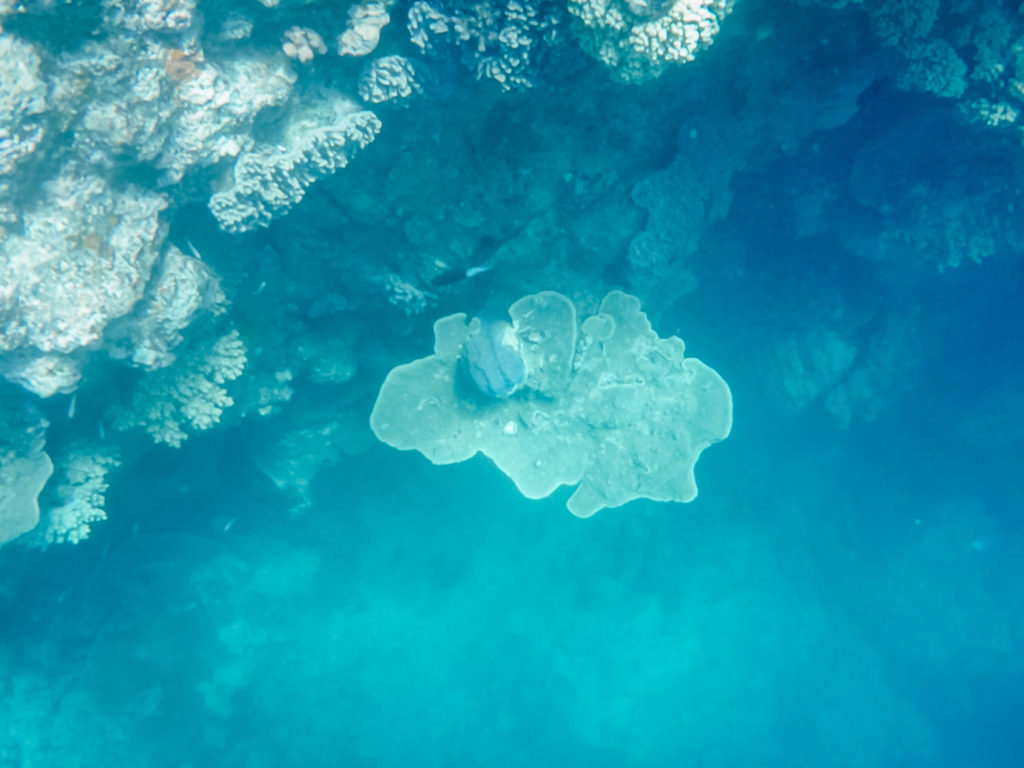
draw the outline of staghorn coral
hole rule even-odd
[[[111,416],[117,430],[143,429],[157,442],[178,448],[188,437],[190,432],[207,430],[219,422],[222,412],[235,403],[223,385],[238,378],[244,370],[247,362],[246,348],[236,330],[225,335],[198,343],[172,365],[149,374],[140,380],[128,405],[112,408]]]

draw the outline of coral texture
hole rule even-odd
[[[688,502],[698,495],[692,469],[703,449],[729,435],[732,415],[731,393],[720,375],[697,359],[684,357],[684,343],[676,337],[662,339],[653,331],[636,298],[614,290],[603,299],[598,312],[578,324],[574,305],[562,295],[551,291],[522,298],[509,308],[514,336],[526,368],[525,390],[507,399],[480,399],[466,396],[467,383],[460,380],[458,361],[478,322],[467,324],[463,313],[445,317],[435,323],[435,354],[391,370],[383,385],[371,415],[371,426],[379,439],[398,449],[417,449],[436,465],[464,461],[480,452],[492,459],[527,498],[545,498],[561,485],[579,485],[566,504],[573,514],[584,517],[638,498]]]
[[[24,233],[8,235],[0,245],[0,272],[5,276],[0,285],[0,370],[7,379],[42,397],[73,390],[80,376],[81,353],[100,342],[107,324],[114,319],[126,315],[145,293],[166,230],[158,217],[167,204],[164,196],[132,186],[114,192],[102,178],[67,168],[59,178],[45,185],[42,202],[23,215]]]
[[[190,432],[207,430],[219,422],[223,411],[235,403],[223,385],[238,378],[245,368],[247,359],[245,346],[236,330],[221,337],[196,345],[187,357],[181,357],[172,365],[154,372],[141,379],[128,405],[115,407],[112,412],[114,426],[120,430],[143,429],[158,443],[179,447],[187,438]]]
[[[48,455],[39,449],[25,455],[0,458],[0,546],[33,529],[39,523],[39,510],[38,497],[53,471],[53,465]]]
[[[411,41],[424,53],[442,57],[457,52],[463,63],[477,78],[492,81],[505,91],[531,86],[535,81],[540,58],[544,50],[554,42],[555,32],[560,23],[560,10],[551,4],[534,0],[509,0],[492,4],[484,2],[475,3],[446,12],[439,7],[440,3],[417,0],[410,8],[408,15],[408,29]]]
[[[576,19],[572,29],[585,50],[610,68],[617,79],[627,82],[641,82],[658,77],[672,64],[692,61],[699,51],[711,45],[720,28],[721,20],[732,11],[733,0],[669,0],[665,2],[645,2],[622,0],[569,0],[569,11]]]
[[[82,446],[75,449],[68,456],[63,458],[60,470],[61,481],[55,490],[60,504],[44,511],[45,523],[40,525],[42,537],[46,544],[61,543],[78,543],[89,537],[92,524],[108,519],[104,508],[108,485],[107,474],[121,463],[109,448],[104,450]]]
[[[209,208],[222,228],[229,232],[244,232],[264,227],[302,200],[308,187],[316,181],[347,165],[352,156],[375,139],[382,125],[374,113],[359,109],[350,100],[336,94],[293,113],[280,144],[258,146],[242,154],[237,161],[228,188],[211,195]]]

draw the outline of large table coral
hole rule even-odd
[[[732,401],[728,386],[716,372],[697,359],[685,357],[683,340],[657,337],[635,297],[614,290],[603,299],[598,313],[579,323],[574,305],[562,294],[546,291],[519,299],[509,308],[512,332],[508,343],[520,353],[526,369],[525,388],[507,398],[484,397],[460,374],[465,345],[481,324],[460,313],[436,321],[434,355],[394,368],[384,382],[370,419],[377,438],[398,449],[417,449],[436,465],[465,461],[479,452],[491,458],[527,498],[544,498],[563,485],[579,485],[566,504],[580,518],[637,498],[687,502],[698,495],[693,470],[702,449],[728,436],[731,426]]]

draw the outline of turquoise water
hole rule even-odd
[[[383,126],[375,139],[258,227],[235,232],[206,204],[226,161],[183,160],[181,180],[157,181],[167,167],[135,137],[120,144],[85,120],[41,112],[46,137],[1,177],[2,287],[20,298],[3,305],[0,470],[31,452],[26,435],[39,429],[56,470],[39,497],[40,525],[0,547],[0,768],[271,766],[600,766],[1010,768],[1024,764],[1024,597],[1019,564],[1024,561],[1024,264],[1017,226],[1023,157],[1016,125],[971,120],[982,98],[1016,104],[1003,88],[1017,62],[987,81],[973,52],[985,30],[1018,40],[1024,21],[997,3],[942,4],[935,26],[892,44],[859,8],[738,1],[718,37],[691,62],[637,84],[592,59],[584,31],[551,40],[528,24],[537,66],[506,70],[534,84],[506,91],[478,72],[474,49],[412,49],[399,2],[377,52],[407,55],[431,90],[409,107],[370,104]],[[686,504],[639,499],[582,520],[565,510],[571,487],[531,500],[484,456],[444,466],[376,440],[368,416],[389,370],[431,353],[433,321],[456,312],[489,315],[528,293],[559,290],[586,316],[615,288],[638,296],[657,334],[674,335],[730,385],[732,433],[699,456],[697,498]],[[82,368],[76,385],[44,397],[9,372],[32,351],[10,340],[31,297],[12,244],[44,237],[26,224],[33,209],[56,218],[43,187],[71,157],[118,195],[128,184],[166,198],[153,248],[199,254],[226,298],[181,325],[175,363],[149,368],[111,350],[146,347],[112,320],[99,338],[68,353]],[[201,4],[188,28],[219,72],[254,52],[297,72],[292,91],[236,132],[267,144],[295,137],[276,128],[335,88],[354,99],[361,64],[327,52],[310,63],[283,60],[278,32],[295,23],[338,33],[350,4],[285,3],[237,9],[256,29],[234,47],[216,34],[228,12]],[[179,30],[127,29],[112,13],[38,3],[10,11],[0,2],[1,37],[31,42],[51,87],[80,46],[75,20],[103,45],[153,39],[169,50]],[[173,414],[175,388],[149,382],[230,333],[245,343],[245,370],[218,382],[232,400],[205,428],[186,421],[180,447],[159,443],[140,402]],[[79,544],[46,540],[76,450],[117,454],[98,503],[106,515]],[[959,94],[909,82],[910,50],[923,41],[953,40],[969,74]],[[90,101],[134,98],[116,77],[92,73],[99,84],[75,102],[85,115]],[[91,263],[106,212],[85,222],[72,258]],[[476,265],[488,269],[465,279],[440,279]],[[526,5],[564,15],[560,2]],[[460,3],[434,4],[454,17]]]

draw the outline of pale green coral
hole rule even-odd
[[[242,373],[247,362],[246,349],[237,331],[233,331],[215,340],[198,345],[190,354],[184,352],[174,364],[149,374],[141,380],[128,406],[113,409],[114,426],[121,430],[142,428],[158,443],[179,447],[192,431],[204,431],[218,423],[224,410],[233,405],[234,401],[223,385],[238,378]]]
[[[396,448],[418,450],[435,464],[461,462],[480,452],[492,459],[527,498],[544,498],[563,485],[579,485],[566,504],[570,511],[582,518],[640,497],[661,501],[690,501],[698,494],[692,469],[703,448],[729,435],[732,407],[730,389],[716,372],[695,358],[684,357],[684,344],[678,337],[658,338],[636,298],[614,290],[603,299],[598,313],[578,324],[574,305],[563,295],[549,291],[521,298],[509,308],[515,339],[526,367],[526,389],[505,400],[487,400],[467,395],[457,371],[464,344],[479,322],[460,313],[440,319],[435,325],[435,354],[391,370],[383,385],[371,416],[371,426],[378,438]]]
[[[719,30],[721,20],[732,10],[733,0],[671,0],[667,2],[638,2],[634,0],[569,0],[569,10],[577,19],[573,29],[583,48],[610,68],[616,78],[626,82],[642,82],[660,76],[669,65],[693,60],[699,51],[711,45]]]
[[[48,455],[39,448],[26,455],[0,457],[0,546],[33,529],[39,521],[39,510],[38,497],[53,471],[53,464]]]

